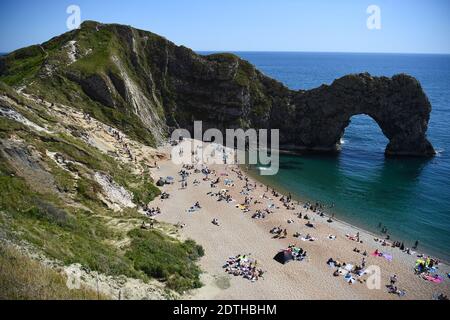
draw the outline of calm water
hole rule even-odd
[[[393,239],[404,240],[409,246],[416,240],[420,241],[419,248],[450,261],[450,55],[365,54],[309,53],[263,53],[237,52],[236,54],[249,61],[266,74],[282,82],[292,89],[310,89],[324,84],[329,84],[335,79],[349,73],[369,72],[373,75],[391,76],[397,73],[407,73],[417,78],[421,83],[431,102],[433,109],[429,126],[428,137],[438,152],[438,156],[430,160],[406,159],[397,160],[384,158],[384,150],[387,140],[375,122],[367,116],[354,116],[345,132],[343,149],[339,156],[281,156],[281,169],[276,176],[265,178],[270,184],[289,191],[300,198],[321,201],[335,204],[334,212],[337,218],[355,224],[373,232],[378,232],[379,222],[387,226],[388,232]]]

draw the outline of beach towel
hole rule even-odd
[[[393,258],[392,255],[384,253],[383,252],[382,257],[383,257],[390,262],[391,262]]]
[[[353,265],[351,264],[346,264],[346,266],[344,268],[345,270],[350,271],[353,269]]]
[[[423,278],[431,282],[439,284],[440,283],[443,281],[442,277],[438,276],[424,275],[423,274]]]
[[[378,254],[375,250],[375,252],[371,253],[371,256],[379,257],[383,257],[390,262],[391,262],[393,258],[392,255],[388,254],[389,253],[384,253],[378,252]]]
[[[344,280],[349,283],[352,283],[353,284],[356,280],[352,277],[350,273],[348,273],[344,276]]]

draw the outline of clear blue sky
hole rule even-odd
[[[66,22],[67,16],[66,9],[71,3],[80,6],[82,20],[92,20],[127,24],[157,33],[177,43],[199,50],[236,51],[296,51],[375,52],[437,53],[450,53],[450,0],[288,0],[153,0],[38,0],[0,0],[0,52],[7,52],[24,46],[43,42],[54,36],[67,31]],[[374,4],[381,8],[381,30],[370,30],[366,27],[367,7]]]

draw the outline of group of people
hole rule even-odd
[[[356,280],[353,276],[361,277],[365,272],[365,259],[363,259],[363,264],[361,265],[355,265],[344,262],[342,262],[336,259],[336,260],[332,258],[329,258],[326,263],[332,268],[336,268],[334,272],[333,271],[333,276],[338,277],[342,275],[344,275],[344,280],[348,282],[349,284],[353,284]]]
[[[427,274],[435,272],[438,264],[439,264],[439,261],[430,257],[422,257],[416,260],[416,264],[414,269],[417,275],[418,274]]]
[[[182,189],[187,188],[188,184],[187,178],[190,176],[190,172],[186,169],[183,168],[183,169],[178,172],[179,175],[181,179],[181,187]]]
[[[253,282],[258,280],[263,277],[264,272],[261,268],[257,268],[257,261],[249,258],[249,256],[244,254],[245,255],[238,255],[233,257],[229,257],[223,267],[225,271],[229,274],[236,276],[240,276]]]
[[[137,157],[134,157],[129,146],[125,141],[124,143],[124,138],[122,134],[117,130],[110,127],[109,126],[107,132],[113,137],[115,138],[118,143],[122,146],[124,154],[125,152],[130,160],[131,161],[135,161],[133,162],[137,163]]]
[[[288,246],[287,251],[291,252],[293,259],[293,260],[302,261],[306,258],[307,255],[307,251],[303,250],[304,249],[296,246],[297,245],[292,244]]]
[[[265,219],[266,217],[266,212],[262,210],[256,210],[254,214],[252,216],[253,219]]]
[[[282,229],[281,226],[279,226],[271,229],[270,232],[272,234],[274,234],[274,236],[273,238],[283,239],[287,237],[287,229]]]
[[[144,212],[148,217],[152,217],[157,215],[162,213],[159,207],[153,208],[155,207],[149,208],[147,205],[143,207]]]
[[[292,197],[290,193],[289,192],[288,196],[284,196],[284,195],[279,198],[280,201],[284,207],[288,210],[295,210],[296,206],[295,205],[292,201]]]
[[[398,279],[397,275],[394,274],[390,276],[390,284],[387,286],[389,294],[390,293],[395,294],[401,297],[405,295],[406,293],[406,291],[405,290],[401,290],[397,287],[396,282],[397,284]]]
[[[252,281],[258,280],[262,276],[263,271],[257,268],[257,262],[250,259],[248,255],[239,255],[228,259],[223,267],[227,273],[237,276],[241,276]],[[279,202],[288,210],[295,210],[298,204],[295,204],[290,193],[286,196],[280,194],[274,189],[269,190],[269,186],[266,186],[266,191],[260,200],[269,199],[271,203],[266,207],[257,207],[252,210],[253,214],[250,216],[254,219],[264,219],[269,214],[275,212],[270,209],[278,209]],[[338,269],[332,273],[337,276],[344,274],[347,282],[353,283],[352,277],[361,276],[365,273],[367,252],[354,248],[353,252],[362,253],[363,256],[360,265],[355,266],[330,258],[326,264]],[[252,194],[257,188],[257,184],[250,182],[249,178],[237,167],[231,167],[231,171],[235,173],[238,180],[245,182],[240,193],[244,201],[236,206],[240,208],[245,212],[250,211],[250,207],[254,204],[262,203],[253,197]],[[187,179],[191,174],[190,170],[195,170],[195,173],[202,173],[204,177],[203,181],[209,181],[211,188],[216,188],[222,181],[218,174],[214,171],[205,166],[184,165],[182,170],[179,173],[183,181],[187,184]],[[310,222],[311,216],[316,214],[324,216],[325,206],[318,202],[313,203],[305,203],[303,212],[295,211],[298,218],[307,220],[307,226],[312,228],[315,226]],[[234,201],[231,195],[225,188],[218,192],[207,192],[212,196],[216,196],[218,201],[224,201],[228,203]],[[303,260],[307,254],[303,249],[290,244],[288,248],[295,260]],[[418,263],[416,267],[418,273],[428,272],[431,267],[432,269],[435,262],[428,258]],[[270,233],[274,235],[274,238],[282,239],[287,238],[288,234],[287,230],[280,225],[271,229]],[[397,280],[396,276],[390,278],[390,283],[388,287],[389,292],[395,293],[401,296],[405,294],[404,290],[399,290],[396,284]],[[222,173],[220,176],[225,176],[223,183],[227,186],[234,186],[234,182],[229,177],[228,173]],[[348,239],[352,240],[358,243],[362,243],[359,232],[353,235],[346,235]],[[408,250],[402,242],[394,242],[392,246],[403,251]],[[301,240],[310,241],[315,240],[309,233]],[[197,210],[202,209],[198,201],[190,209]],[[217,226],[220,226],[218,218],[213,218],[211,223]],[[301,234],[299,232],[292,234],[299,239]],[[337,237],[329,235],[328,238],[333,240]],[[201,181],[195,180],[194,185],[198,185]],[[387,232],[387,228],[383,227],[383,233]],[[383,245],[390,245],[385,240]],[[270,191],[272,198],[267,197]]]

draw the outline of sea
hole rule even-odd
[[[326,210],[338,219],[382,236],[380,226],[386,227],[391,239],[404,242],[406,246],[412,246],[416,240],[420,243],[417,249],[450,262],[450,55],[406,54],[337,53],[277,52],[233,52],[254,65],[265,74],[283,83],[292,90],[315,88],[323,84],[331,84],[333,80],[348,74],[367,72],[375,76],[392,76],[399,73],[405,73],[418,78],[431,103],[432,109],[427,136],[439,154],[431,159],[407,158],[385,158],[384,150],[388,141],[374,120],[365,115],[353,116],[342,139],[342,149],[339,155],[280,155],[280,171],[275,176],[259,176],[260,180],[282,191],[291,193],[295,198],[313,202],[318,201],[331,208]],[[253,170],[257,175],[263,169],[256,166]],[[210,52],[199,52],[206,55]]]

